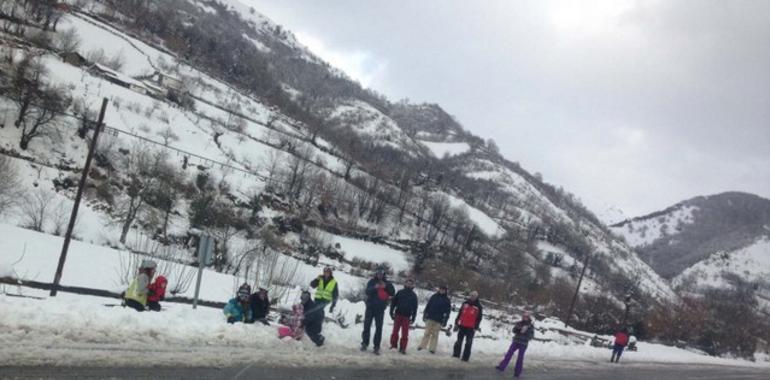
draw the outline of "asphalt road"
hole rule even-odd
[[[73,367],[0,367],[0,378],[5,379],[183,379],[283,379],[309,380],[374,379],[401,380],[450,380],[505,379],[513,378],[512,368],[501,374],[491,368],[474,368],[465,370],[427,369],[404,368],[400,369],[302,368],[279,368],[251,365],[242,367],[226,368],[159,367],[141,368]],[[760,369],[719,366],[669,365],[652,365],[636,366],[635,365],[598,365],[592,367],[570,368],[538,368],[526,369],[521,379],[560,380],[606,379],[619,380],[733,380],[770,379],[770,369]]]

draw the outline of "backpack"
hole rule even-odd
[[[468,328],[475,328],[477,323],[480,310],[477,306],[467,303],[463,305],[461,311],[460,310],[459,323],[458,323],[461,327]]]

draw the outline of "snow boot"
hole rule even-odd
[[[373,353],[374,355],[378,355],[379,357],[380,353],[380,349],[378,347],[373,349]]]
[[[406,353],[405,349],[399,349],[399,353],[401,353],[403,355],[407,354]]]
[[[363,344],[361,344],[360,347],[360,351],[364,352],[367,351],[367,346]]]

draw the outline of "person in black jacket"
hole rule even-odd
[[[397,344],[399,344],[399,353],[405,354],[408,341],[409,326],[415,322],[418,308],[418,299],[413,289],[415,284],[413,279],[410,278],[405,281],[405,286],[393,298],[390,308],[390,317],[394,321],[394,325],[390,340],[391,349],[397,348]],[[401,338],[399,343],[399,330],[401,330]]]
[[[468,298],[462,305],[455,322],[455,326],[454,330],[459,333],[454,346],[453,356],[459,358],[462,346],[463,340],[466,340],[465,347],[462,353],[461,361],[468,361],[470,357],[473,339],[476,331],[480,331],[480,325],[483,314],[482,306],[478,300],[478,292],[473,291]]]
[[[262,323],[266,325],[270,325],[267,319],[269,313],[270,307],[270,303],[267,290],[260,287],[258,291],[251,295],[250,300],[250,306],[252,311],[252,315],[253,321]]]
[[[378,267],[373,278],[368,283],[366,289],[366,308],[362,336],[361,351],[365,351],[368,347],[370,340],[372,320],[375,324],[375,331],[373,345],[373,351],[375,355],[379,355],[382,332],[384,313],[390,299],[395,294],[395,290],[391,282],[387,280],[384,268]]]
[[[518,355],[514,372],[514,377],[518,377],[522,374],[524,357],[529,341],[534,338],[535,328],[528,312],[524,312],[521,320],[515,324],[513,329],[514,337],[509,349],[501,362],[496,368],[500,372],[504,371],[507,367],[515,352],[518,350]]]
[[[304,314],[303,324],[305,333],[311,340],[314,343],[319,347],[324,344],[325,338],[322,334],[323,321],[325,316],[323,309],[323,305],[316,305],[312,299],[309,291],[303,291],[301,295],[301,301],[303,306]]]
[[[447,294],[447,286],[441,286],[436,293],[431,296],[423,312],[423,320],[425,323],[425,332],[421,342],[418,347],[418,351],[428,347],[431,353],[435,355],[440,330],[447,324],[451,310],[451,302]]]

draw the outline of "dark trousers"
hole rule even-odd
[[[625,346],[617,344],[615,344],[613,350],[613,352],[611,358],[611,362],[619,362],[619,360],[624,350]]]
[[[518,350],[518,354],[515,366],[514,373],[514,377],[519,377],[523,370],[523,366],[524,356],[527,348],[526,344],[522,345],[522,344],[514,342],[513,341],[503,359],[498,366],[497,369],[503,372],[507,367],[515,352]]]
[[[310,339],[313,343],[320,347],[324,344],[325,338],[320,332],[321,331],[314,331],[311,333],[306,331],[306,334]]]
[[[159,302],[155,301],[148,301],[148,305],[147,306],[149,310],[159,312],[157,311],[161,311],[161,306]]]
[[[399,348],[405,351],[407,346],[408,341],[408,337],[410,322],[410,317],[406,316],[396,315],[395,317],[393,329],[390,339],[390,344],[391,348],[396,348],[400,342]],[[399,329],[401,337],[399,343]]]
[[[376,349],[380,348],[382,333],[383,321],[385,309],[374,309],[370,307],[367,307],[365,312],[364,327],[362,334],[362,347],[368,347],[370,339],[372,322],[374,319],[375,325],[375,331],[373,343],[373,347]]]
[[[145,311],[145,306],[143,305],[137,301],[132,299],[125,299],[125,306],[130,307],[140,312]]]
[[[462,361],[468,361],[470,357],[471,353],[473,339],[475,334],[475,329],[463,327],[459,327],[459,329],[456,342],[455,341],[453,356],[459,358],[460,356],[463,340],[465,340],[465,345],[464,349],[462,353]]]
[[[330,302],[323,300],[315,300],[315,305],[320,309],[325,312],[325,309],[326,307]]]

